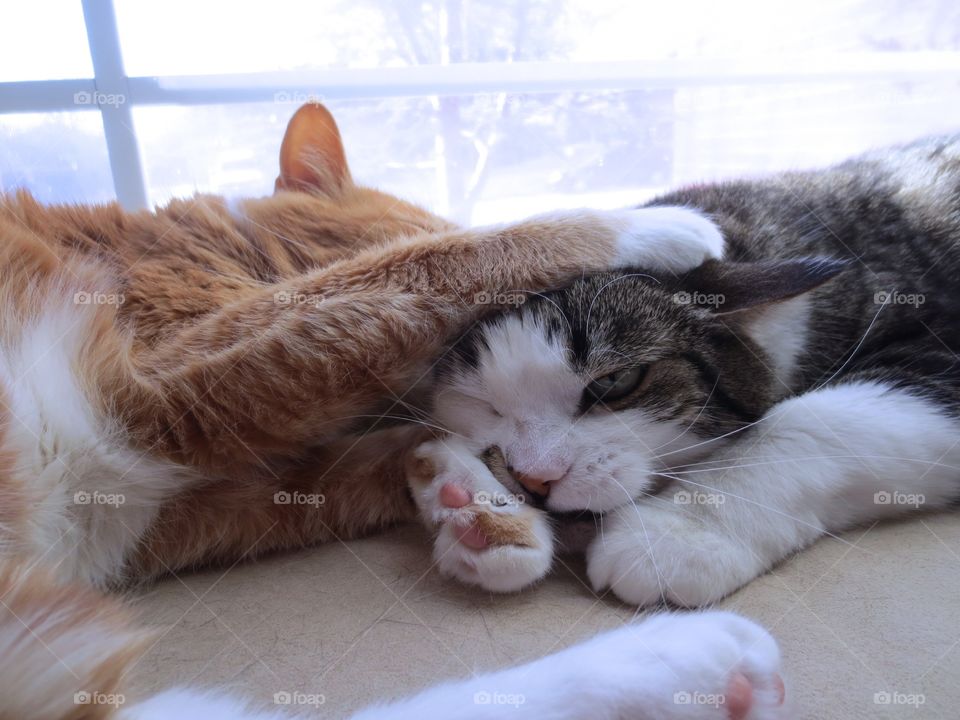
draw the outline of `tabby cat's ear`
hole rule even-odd
[[[743,263],[710,260],[693,270],[680,281],[684,291],[693,298],[698,294],[708,299],[705,304],[719,314],[731,313],[789,299],[812,290],[836,276],[849,265],[844,261],[825,258],[803,258],[790,260]]]
[[[331,114],[322,104],[311,103],[301,106],[289,121],[280,151],[280,173],[275,183],[275,191],[296,190],[335,196],[352,182],[339,131]]]

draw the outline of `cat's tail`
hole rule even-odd
[[[117,600],[106,597],[91,588],[58,582],[50,572],[14,562],[0,561],[0,720],[99,720],[115,716],[125,703],[121,682],[126,671],[144,651],[152,635],[134,626],[130,611]]]

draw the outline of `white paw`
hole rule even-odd
[[[408,480],[422,519],[437,532],[432,555],[441,573],[497,593],[516,591],[541,579],[551,568],[553,556],[553,539],[551,527],[545,513],[524,503],[500,484],[474,452],[455,438],[426,442],[414,451],[413,461],[408,467]]]
[[[722,526],[720,518],[699,515],[684,509],[689,506],[673,506],[666,500],[654,500],[620,508],[606,516],[602,535],[596,537],[587,551],[587,574],[595,590],[610,588],[622,601],[639,606],[648,606],[664,600],[681,607],[701,607],[720,600],[762,573],[766,566],[744,540],[737,539]]]
[[[641,624],[628,626],[601,636],[556,656],[557,661],[583,669],[585,685],[594,677],[597,687],[606,688],[605,694],[596,701],[608,713],[596,713],[603,716],[656,718],[663,720],[770,720],[783,717],[783,685],[779,675],[780,655],[775,641],[764,629],[746,618],[726,612],[659,614]]]
[[[496,592],[515,592],[534,583],[546,575],[552,565],[553,547],[549,525],[541,513],[531,509],[528,524],[537,544],[532,546],[512,544],[491,544],[481,549],[476,549],[462,542],[463,535],[475,532],[472,528],[476,520],[466,513],[462,522],[450,522],[442,524],[434,545],[433,556],[441,573],[466,583]]]
[[[663,206],[620,211],[614,214],[622,220],[623,228],[617,242],[617,253],[614,263],[614,267],[636,267],[680,273],[689,271],[710,259],[720,259],[724,251],[724,241],[718,226],[695,210],[674,206]]]

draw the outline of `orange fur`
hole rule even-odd
[[[99,720],[113,716],[126,701],[120,684],[125,671],[144,651],[151,637],[149,633],[134,628],[130,612],[115,600],[106,598],[87,587],[57,583],[49,573],[23,565],[0,563],[0,653],[2,660],[0,675],[0,720]]]
[[[524,516],[512,516],[495,514],[481,511],[477,513],[475,522],[492,546],[503,545],[514,545],[524,547],[535,547],[539,545],[532,529],[530,519]]]
[[[86,335],[75,367],[87,399],[99,415],[120,426],[133,451],[189,469],[199,480],[165,505],[135,554],[115,576],[142,577],[209,562],[224,562],[337,537],[352,537],[411,515],[401,471],[404,457],[420,431],[411,428],[376,432],[361,440],[358,418],[386,411],[422,377],[445,344],[485,310],[474,303],[475,294],[545,289],[586,270],[606,268],[613,254],[617,233],[588,219],[536,220],[494,230],[462,230],[410,203],[352,183],[335,125],[326,110],[314,108],[298,112],[285,139],[277,195],[244,201],[235,214],[221,198],[202,195],[149,212],[126,213],[116,205],[43,207],[24,192],[0,199],[0,343],[15,344],[21,330],[52,305],[70,305],[75,292],[121,295],[124,302],[84,307]],[[15,543],[23,489],[3,473],[4,447],[0,442],[0,498],[13,500],[0,518],[2,541]],[[272,493],[291,487],[325,495],[322,507],[275,505]]]

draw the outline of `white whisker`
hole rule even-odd
[[[644,535],[644,539],[647,545],[647,552],[649,556],[657,577],[658,587],[661,598],[665,597],[662,575],[655,557],[652,544],[643,519],[642,514],[637,506],[635,498],[630,494],[624,486],[615,479],[610,476],[610,480],[618,486],[626,495],[631,506],[634,510],[640,523]]]
[[[772,418],[772,415],[768,414],[752,422],[721,435],[699,442],[695,444],[654,456],[652,459],[657,460],[677,453],[689,451],[689,450],[721,440],[744,431]]]
[[[839,455],[821,455],[775,459],[766,459],[762,462],[748,463],[739,463],[723,466],[714,466],[689,470],[680,469],[688,466],[668,469],[668,472],[674,475],[680,475],[728,470],[786,463],[793,463],[801,461],[832,460],[836,459],[863,460],[894,460],[910,462],[915,462],[924,466],[939,467],[960,471],[960,466],[955,466],[943,463],[915,458],[892,456],[843,454]],[[722,462],[729,462],[729,459],[717,459],[703,463],[695,463],[690,466]],[[758,459],[763,456],[755,456],[754,458],[745,457],[737,459]]]
[[[877,311],[857,344],[847,358],[835,372],[826,380],[815,388],[807,392],[815,392],[823,388],[839,375],[848,364],[850,363],[865,341],[867,336],[875,324],[880,314],[890,301],[888,297]],[[896,291],[894,290],[891,297]]]
[[[551,304],[556,308],[560,315],[560,316],[566,323],[571,336],[573,332],[571,323],[564,312],[556,301],[541,292],[536,292],[524,289],[520,289],[515,292],[522,292],[532,296],[536,296]]]
[[[654,473],[680,482],[692,485],[721,495],[728,496],[769,511],[816,530],[821,534],[832,538],[844,544],[855,547],[856,545],[828,531],[821,526],[807,522],[780,510],[743,496],[711,486],[695,482],[688,479],[679,477],[666,473]]]

